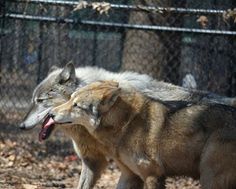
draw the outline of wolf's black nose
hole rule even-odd
[[[19,126],[20,129],[24,130],[26,128],[24,123],[21,123]]]
[[[54,114],[53,115],[50,111],[47,116],[49,118],[54,118],[55,117]]]

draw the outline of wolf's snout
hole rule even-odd
[[[22,122],[21,124],[20,122],[19,129],[24,130],[28,130],[32,128],[33,127],[28,127],[26,123],[24,122]]]
[[[23,130],[27,129],[26,128],[25,123],[23,121],[21,124],[20,122],[19,128]]]

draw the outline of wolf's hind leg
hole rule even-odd
[[[212,134],[209,138],[202,154],[200,165],[200,182],[203,189],[235,189],[236,187],[236,134],[236,130],[234,129],[223,128],[223,129],[217,131]]]

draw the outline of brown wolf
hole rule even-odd
[[[71,99],[67,102],[53,109],[50,115],[43,125],[45,129],[52,127],[55,123],[70,130],[76,129],[77,124],[83,125],[89,133],[104,146],[99,150],[110,156],[117,162],[121,169],[122,174],[119,185],[122,186],[125,182],[126,176],[132,172],[137,175],[144,181],[146,188],[151,189],[158,188],[159,184],[158,179],[164,176],[186,175],[195,178],[199,178],[203,189],[231,189],[236,188],[236,108],[218,104],[178,104],[174,106],[157,101],[144,96],[140,92],[122,89],[118,87],[118,83],[111,81],[105,82],[96,82],[86,86],[73,93]]]

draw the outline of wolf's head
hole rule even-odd
[[[32,128],[43,121],[48,112],[49,112],[51,108],[55,107],[67,101],[70,97],[77,87],[78,82],[79,82],[75,74],[75,68],[73,64],[72,63],[68,63],[63,69],[55,68],[49,74],[34,90],[30,108],[23,121],[20,125],[21,130],[22,129],[28,129]]]
[[[48,130],[55,124],[77,125],[77,124],[85,126],[88,130],[92,131],[96,129],[100,122],[101,116],[109,111],[116,101],[120,94],[121,89],[119,87],[117,82],[109,81],[103,81],[101,82],[95,82],[80,89],[72,94],[70,100],[63,104],[57,107],[52,109],[49,116],[44,123],[43,127],[45,132],[42,132],[40,138],[43,139],[47,136]]]

